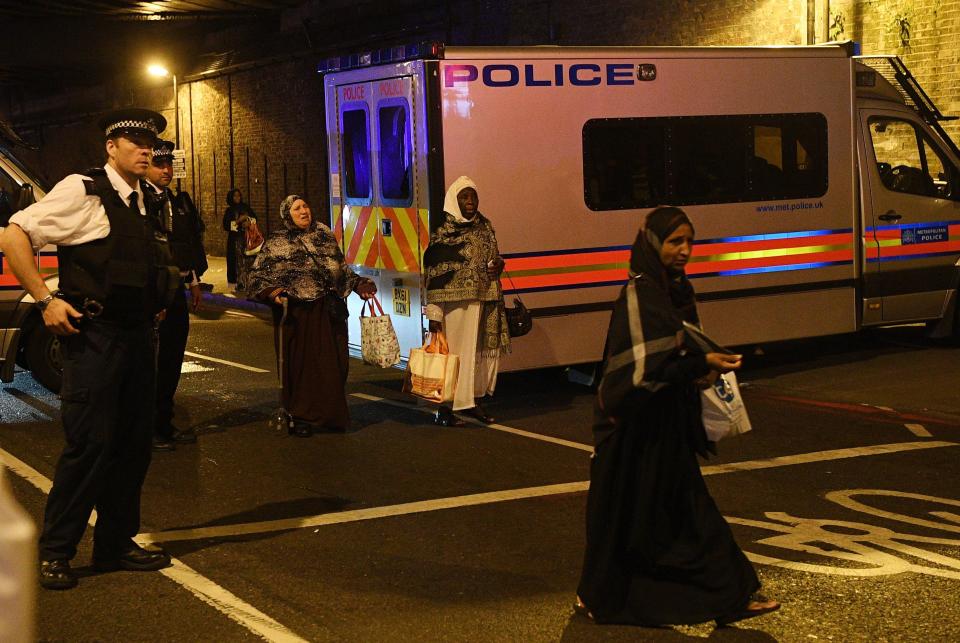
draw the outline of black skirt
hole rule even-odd
[[[691,385],[673,385],[661,391],[598,445],[591,466],[591,483],[587,504],[587,547],[578,594],[598,622],[644,625],[687,624],[702,623],[742,609],[760,584],[753,567],[737,545],[730,528],[711,497],[699,469],[696,438],[690,431],[699,428],[699,395]]]

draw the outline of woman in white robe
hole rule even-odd
[[[430,244],[424,256],[424,268],[427,281],[427,312],[431,332],[443,330],[452,353],[459,356],[460,366],[458,381],[452,409],[441,405],[434,420],[445,427],[463,424],[452,412],[462,412],[488,424],[495,421],[479,404],[479,399],[493,394],[496,386],[500,355],[509,351],[510,341],[499,278],[504,268],[504,260],[500,255],[494,230],[488,219],[479,212],[479,200],[476,183],[464,176],[457,179],[449,188],[444,203],[445,222],[432,233]]]

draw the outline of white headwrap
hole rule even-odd
[[[445,212],[450,213],[460,224],[469,221],[462,216],[457,197],[459,193],[466,188],[472,188],[476,191],[477,187],[474,181],[466,176],[459,176],[450,186],[446,194],[443,208]]]

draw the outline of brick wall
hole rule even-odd
[[[278,203],[288,193],[297,192],[310,200],[318,217],[327,219],[325,138],[322,87],[312,58],[275,63],[179,86],[181,146],[187,154],[187,177],[181,185],[195,197],[207,226],[207,249],[214,254],[223,252],[225,234],[220,226],[228,188],[239,187],[260,217],[262,230],[278,227]],[[426,35],[455,44],[664,45],[750,45],[803,44],[806,40],[806,0],[677,0],[671,4],[650,0],[611,0],[589,3],[578,0],[450,0],[451,14],[440,32]],[[831,5],[832,36],[861,41],[864,53],[890,53],[900,55],[944,113],[960,115],[960,0],[832,0]],[[48,101],[21,104],[17,113],[6,115],[17,125],[27,124],[27,134],[41,149],[24,157],[53,181],[70,172],[103,162],[102,142],[92,124],[97,111],[113,106],[137,104],[163,112],[171,121],[164,136],[173,140],[173,97],[169,84],[146,86],[139,83],[118,87],[110,103],[92,104],[89,89],[82,94],[82,114],[68,118],[47,119]],[[352,21],[377,10],[378,3],[353,2]],[[313,15],[316,24],[327,24],[328,34],[336,31],[328,13]],[[397,24],[397,30],[415,29],[419,16],[411,10],[410,25]],[[309,3],[296,14],[297,22],[310,17]],[[324,47],[336,47],[334,37],[321,38]],[[960,127],[946,126],[957,141]]]

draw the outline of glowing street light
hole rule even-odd
[[[150,64],[147,68],[147,73],[153,76],[160,77],[166,77],[170,75],[169,70],[162,65],[158,64]]]

